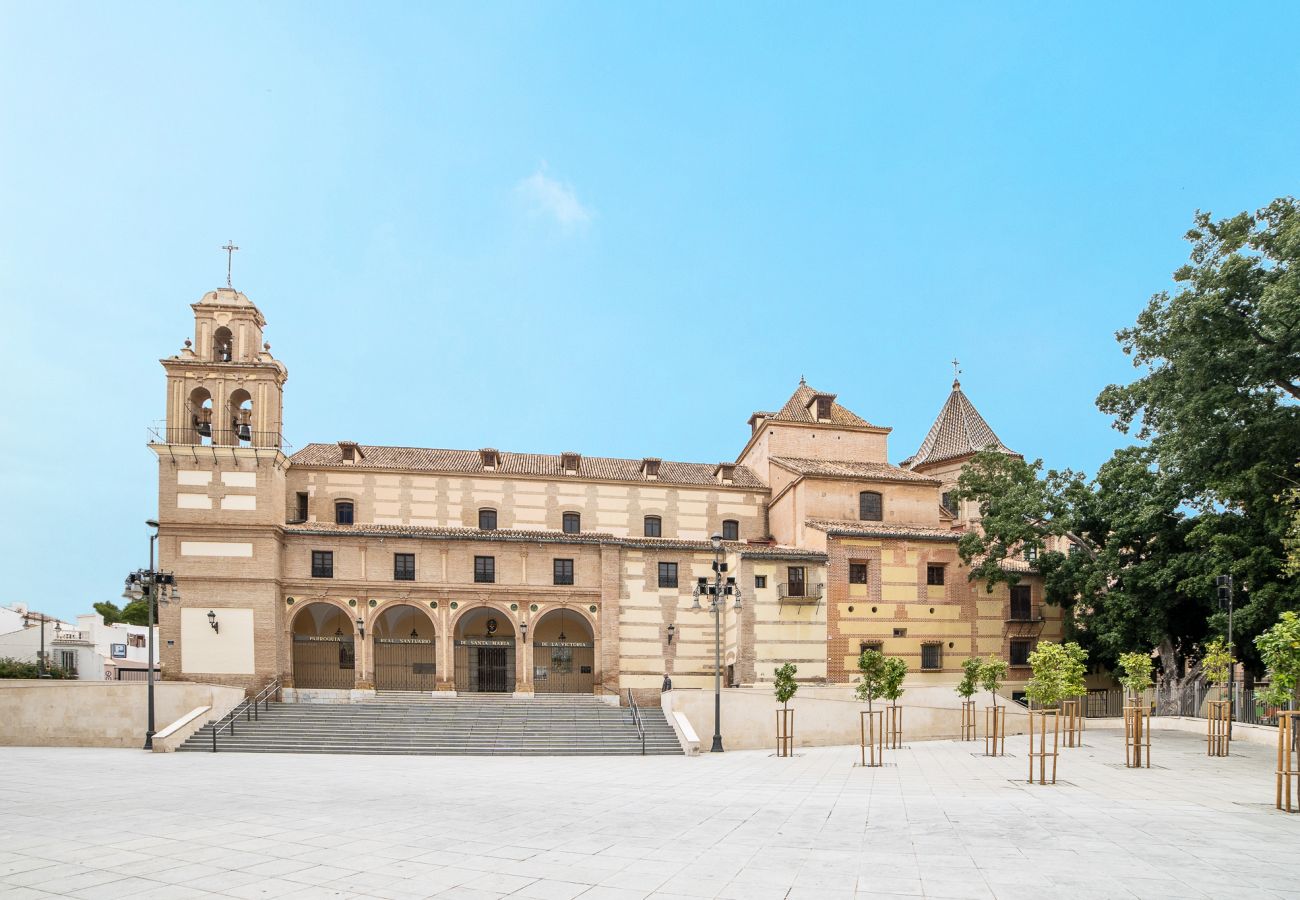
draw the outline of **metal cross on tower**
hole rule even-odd
[[[226,251],[228,255],[227,278],[227,288],[232,287],[231,271],[233,258],[233,252],[241,249],[233,243],[233,239],[221,248]]]
[[[954,384],[958,383],[959,376],[961,373],[958,360],[955,356],[952,361],[951,360],[954,370]]]

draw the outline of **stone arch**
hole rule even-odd
[[[188,438],[188,442],[198,444],[202,443],[205,439],[211,441],[213,437],[213,421],[214,415],[212,394],[206,387],[198,386],[191,390],[187,402],[190,427],[192,431]]]
[[[431,611],[408,599],[388,600],[371,610],[369,615],[374,687],[381,691],[413,691],[426,692],[438,689],[438,627]]]
[[[242,443],[251,443],[253,439],[252,425],[254,412],[252,395],[245,388],[239,388],[230,393],[227,403],[227,419],[229,431],[229,439],[227,443],[238,445]]]
[[[529,635],[531,656],[530,669],[533,675],[534,691],[538,693],[592,693],[597,682],[597,630],[594,618],[582,607],[565,603],[556,603],[539,610],[532,618]]]
[[[219,362],[229,362],[233,360],[234,352],[234,339],[231,330],[223,324],[214,330],[212,341],[212,359]]]
[[[402,627],[394,621],[385,622],[386,614],[398,612],[399,607],[410,610],[428,625],[427,639],[435,639],[438,632],[437,622],[432,610],[414,601],[407,599],[397,599],[383,602],[370,612],[370,625],[376,638],[386,637],[397,638],[407,637],[410,633],[397,633]],[[420,623],[414,626],[419,633],[415,636],[421,638],[427,638]]]
[[[350,690],[356,685],[357,675],[356,634],[353,609],[330,597],[306,602],[293,613],[288,624],[292,653],[293,679],[295,689]]]
[[[465,606],[456,612],[448,624],[453,644],[455,689],[459,692],[511,693],[528,683],[526,664],[526,648],[519,644],[519,628],[515,613],[509,610],[507,605],[496,601],[482,601]],[[489,620],[496,620],[496,629],[490,629]]]

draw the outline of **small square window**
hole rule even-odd
[[[851,563],[849,566],[849,583],[854,584],[868,584],[868,564],[864,563]]]
[[[902,638],[907,636],[907,629],[903,628],[895,627],[892,633],[894,638]]]
[[[942,668],[942,645],[939,643],[928,643],[922,645],[921,666],[922,670],[937,670]]]
[[[724,520],[722,523],[722,540],[735,541],[739,540],[739,522],[736,520]]]
[[[495,559],[491,556],[475,556],[474,561],[474,583],[495,583]]]
[[[394,553],[394,580],[405,581],[415,581],[415,553]]]
[[[927,585],[945,585],[945,567],[942,565],[927,565]]]
[[[556,585],[574,585],[574,560],[556,558],[553,562],[553,583]]]
[[[859,645],[859,650],[860,654],[869,650],[877,652],[883,652],[883,643],[880,641],[861,641]]]
[[[497,530],[497,510],[490,508],[479,509],[478,526],[480,530]]]
[[[762,589],[767,587],[767,575],[756,575],[754,578],[754,587],[757,589]]]
[[[311,573],[312,577],[321,578],[332,578],[333,574],[333,555],[332,551],[312,551],[311,563],[312,569]]]
[[[562,529],[564,533],[571,534],[578,534],[581,530],[581,518],[579,513],[573,512],[565,512],[562,518]]]
[[[660,562],[658,565],[658,586],[661,588],[674,588],[678,587],[678,564],[674,562]]]

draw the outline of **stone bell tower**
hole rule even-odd
[[[161,361],[167,373],[166,443],[223,446],[251,446],[273,448],[281,446],[283,386],[288,377],[285,366],[271,356],[269,344],[263,342],[264,317],[246,295],[229,287],[208,292],[192,306],[195,316],[195,335],[178,355]]]

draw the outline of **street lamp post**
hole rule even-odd
[[[1233,619],[1234,589],[1233,578],[1231,574],[1216,576],[1216,584],[1221,608],[1226,608],[1228,615],[1227,639],[1230,662],[1228,677],[1229,713],[1227,728],[1228,741],[1231,741],[1232,723],[1234,717],[1235,697],[1234,693],[1235,659],[1233,655],[1234,648],[1233,641]]]
[[[709,609],[715,620],[715,725],[711,752],[724,752],[720,730],[721,664],[721,620],[726,596],[734,596],[734,609],[738,611],[742,608],[741,591],[733,576],[724,576],[728,565],[722,561],[722,536],[715,533],[710,537],[714,553],[713,569],[714,573],[713,585],[707,577],[699,577],[693,592],[693,609],[701,609],[700,598],[701,594],[709,596]]]
[[[158,537],[159,522],[147,519],[146,524],[154,531],[150,536],[149,569],[133,571],[126,578],[126,585],[122,596],[129,602],[147,598],[148,617],[147,650],[147,727],[144,745],[144,750],[152,750],[155,730],[154,667],[155,653],[155,605],[166,601],[163,597],[164,589],[170,588],[170,599],[179,602],[180,596],[173,573],[155,570],[155,543]]]

